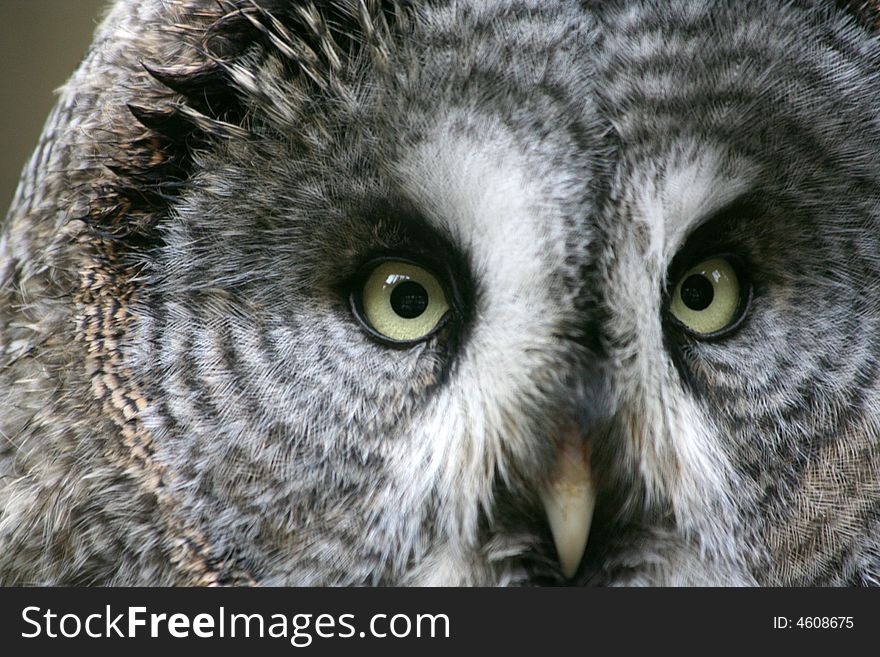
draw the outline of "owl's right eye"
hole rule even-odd
[[[362,286],[352,292],[352,306],[355,315],[369,333],[383,342],[398,346],[408,346],[424,340],[435,334],[445,322],[449,314],[450,306],[444,289],[437,277],[422,267],[408,261],[389,259],[373,262],[367,269]]]

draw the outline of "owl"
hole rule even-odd
[[[803,586],[880,584],[880,11],[874,2],[737,0],[119,0],[109,7],[83,63],[66,83],[19,185],[0,238],[0,584],[104,585]]]

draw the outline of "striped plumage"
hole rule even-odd
[[[316,584],[867,585],[880,583],[880,151],[880,48],[874,4],[825,0],[489,0],[481,1],[120,0],[110,10],[83,65],[65,86],[12,204],[0,245],[0,584]],[[379,263],[424,269],[449,301],[444,319],[420,338],[395,338],[373,321],[370,276]],[[578,511],[559,521],[553,504],[571,502]],[[391,296],[394,312],[420,313]]]

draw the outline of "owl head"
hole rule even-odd
[[[281,1],[220,3],[177,1],[115,4],[96,36],[96,46],[61,95],[56,124],[74,123],[74,134],[46,133],[63,167],[42,167],[39,150],[24,184],[40,192],[16,200],[3,236],[9,271],[18,271],[16,235],[36,235],[35,259],[52,264],[4,279],[10,310],[28,281],[60,276],[74,292],[52,301],[61,319],[76,326],[70,342],[24,357],[46,381],[70,381],[52,411],[74,429],[19,427],[21,450],[0,459],[8,471],[43,464],[36,483],[8,483],[0,538],[36,549],[52,540],[68,559],[4,565],[11,576],[133,583],[137,581],[336,585],[620,585],[877,584],[880,573],[880,128],[876,118],[880,48],[869,15],[826,0],[785,3],[714,1],[513,2]],[[56,497],[49,519],[29,519],[26,501],[30,491]],[[48,385],[9,393],[25,400],[54,390]]]

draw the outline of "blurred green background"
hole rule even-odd
[[[3,155],[0,159],[0,221],[5,216],[22,168],[36,143],[44,122],[55,100],[54,90],[66,80],[84,55],[103,8],[108,4],[107,0],[0,0],[0,145]]]

